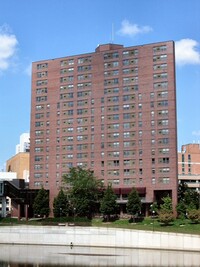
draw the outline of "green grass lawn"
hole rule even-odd
[[[167,226],[162,225],[157,219],[146,218],[141,222],[133,223],[129,223],[129,221],[125,219],[117,220],[113,222],[104,223],[101,219],[93,219],[92,224],[94,226],[105,227],[112,227],[121,228],[132,229],[141,230],[154,231],[169,232],[182,233],[195,234],[199,234],[200,236],[200,224],[195,224],[190,222],[192,221],[185,219],[184,221],[177,218],[174,222]]]
[[[192,234],[196,234],[200,235],[200,224],[191,223],[191,221],[186,219],[182,220],[181,219],[177,219],[168,226],[161,225],[157,219],[153,219],[149,217],[143,219],[143,221],[135,223],[129,223],[128,219],[124,219],[116,220],[112,222],[105,222],[101,219],[94,218],[92,221],[82,218],[66,218],[51,218],[35,220],[30,220],[27,222],[24,220],[19,221],[13,218],[0,218],[0,226],[7,225],[25,224],[32,225],[57,225],[60,223],[75,222],[76,225],[88,226],[105,227],[109,227],[129,229],[142,230],[153,231],[170,232],[179,233]]]

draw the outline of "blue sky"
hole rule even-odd
[[[200,97],[200,4],[200,0],[103,0],[99,1],[95,0],[2,0],[0,8],[0,89],[1,93],[0,104],[0,120],[1,124],[0,139],[0,170],[4,169],[4,162],[15,154],[15,147],[19,142],[20,135],[25,132],[29,132],[30,126],[31,67],[31,63],[35,61],[85,53],[94,51],[98,44],[102,44],[112,42],[129,46],[172,40],[176,41],[176,74],[177,96],[178,138],[178,149],[183,144],[198,142],[200,138],[200,107],[199,103]]]

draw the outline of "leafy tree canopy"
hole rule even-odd
[[[118,211],[119,206],[118,205],[116,201],[117,197],[114,192],[111,186],[112,185],[108,185],[107,189],[105,190],[104,195],[101,202],[100,207],[100,212],[104,215],[106,215],[108,220],[110,219],[110,215],[115,215]]]
[[[153,212],[157,213],[158,211],[158,206],[157,202],[153,202],[150,206],[150,209],[151,213],[155,213]]]
[[[180,218],[181,217],[182,217],[186,215],[187,208],[183,200],[180,200],[176,207],[177,212]]]
[[[198,209],[199,207],[199,195],[197,191],[190,189],[189,189],[185,192],[184,197],[184,202],[188,210],[189,209]]]
[[[164,211],[169,213],[172,212],[173,214],[173,210],[172,199],[168,196],[166,197],[164,197],[162,198],[163,204],[161,204],[160,209],[160,211]]]
[[[47,191],[42,187],[38,192],[38,193],[34,200],[33,207],[34,210],[34,214],[39,215],[43,217],[46,216],[47,218],[50,212],[49,203],[49,196]]]
[[[67,196],[62,189],[61,189],[58,194],[57,197],[54,198],[53,205],[53,209],[54,217],[63,217],[67,216],[67,215],[69,212],[69,204]]]
[[[77,216],[82,216],[82,217],[86,216],[90,219],[92,215],[96,208],[96,207],[102,193],[102,183],[98,180],[96,178],[91,170],[87,170],[80,167],[74,167],[70,169],[69,173],[63,176],[63,180],[69,185],[69,198],[70,204],[73,208]]]
[[[178,203],[177,208],[180,209],[180,207],[183,211],[183,206],[185,206],[185,210],[184,212],[189,209],[196,209],[200,208],[199,205],[199,196],[198,192],[190,188],[188,188],[187,184],[185,182],[181,181],[179,184],[178,189]],[[178,209],[177,211],[179,212]]]
[[[162,198],[163,204],[161,204],[159,214],[159,218],[160,222],[165,224],[166,225],[167,225],[174,220],[173,210],[172,199],[168,196]]]
[[[178,185],[178,202],[184,199],[185,192],[188,190],[188,186],[184,181],[180,181]]]
[[[126,205],[127,213],[128,213],[134,216],[134,215],[138,214],[141,210],[141,200],[137,191],[134,187],[131,192],[130,192],[128,196],[128,200]]]

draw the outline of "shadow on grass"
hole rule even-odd
[[[132,217],[129,219],[129,223],[136,223],[143,222],[144,221],[144,217]]]
[[[163,227],[174,226],[174,223],[160,223],[160,226]]]
[[[118,220],[119,220],[119,216],[117,215],[112,215],[108,216],[104,216],[102,221],[103,223],[110,222],[114,222]]]

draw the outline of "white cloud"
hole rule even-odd
[[[127,20],[123,20],[121,24],[121,27],[119,31],[118,30],[118,34],[123,35],[127,35],[131,37],[132,37],[138,34],[147,33],[153,30],[150,26],[140,26],[136,24],[132,24]]]
[[[197,49],[199,45],[199,44],[196,40],[190,39],[182,39],[176,42],[175,43],[175,50],[176,62],[178,65],[195,64],[200,64],[200,53]]]
[[[192,135],[196,136],[200,136],[200,130],[196,130],[198,131],[194,131],[193,130]]]
[[[6,25],[0,27],[0,71],[2,71],[8,69],[10,65],[11,61],[10,61],[14,55],[17,47],[18,43],[17,39],[15,35],[9,33],[8,28]]]

